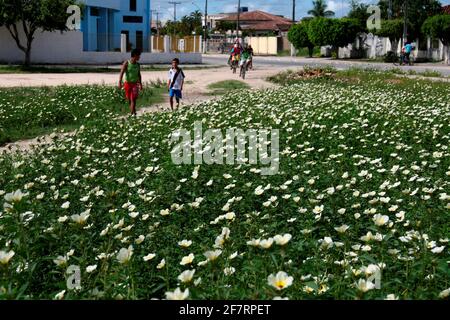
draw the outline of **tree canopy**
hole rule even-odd
[[[308,21],[310,20],[305,20],[293,25],[290,29],[288,33],[288,39],[293,45],[296,49],[307,48],[309,52],[309,56],[312,57],[314,46],[314,45],[310,40],[308,36]]]
[[[25,55],[25,65],[28,66],[31,62],[31,49],[35,34],[37,30],[52,31],[58,30],[63,31],[67,30],[66,23],[68,18],[67,9],[71,4],[76,4],[76,1],[68,0],[0,0],[0,26],[5,26],[14,40],[17,46]],[[21,29],[25,36],[25,40],[20,37]]]
[[[313,1],[313,9],[308,11],[308,14],[314,17],[332,17],[336,14],[333,11],[329,10],[327,10],[328,5],[327,4],[324,0],[317,0]]]

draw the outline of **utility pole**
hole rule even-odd
[[[392,0],[389,0],[388,11],[388,19],[392,19],[393,11],[393,7]]]
[[[293,22],[295,25],[296,19],[296,0],[293,0],[293,4],[292,17]]]
[[[297,23],[296,22],[296,0],[293,0],[292,17],[293,24]],[[297,55],[297,51],[292,43],[291,44],[291,56],[293,57]]]
[[[156,24],[157,32],[157,36],[159,36],[159,14],[161,13],[156,10],[150,10],[151,13],[156,15]]]
[[[160,34],[160,27],[159,14],[161,13],[157,12],[155,13],[156,15],[156,22],[157,32],[157,36],[161,35]]]
[[[405,0],[404,3],[404,20],[403,37],[403,46],[407,38],[408,29],[407,26],[407,19],[408,21],[407,13],[408,9],[407,0]]]
[[[239,39],[239,35],[240,21],[241,4],[241,2],[242,1],[238,0],[238,9],[237,20],[236,35],[237,39]]]
[[[205,0],[205,11],[204,16],[205,14],[204,25],[204,40],[203,53],[206,53],[207,51],[207,35],[208,27],[207,23],[208,9],[208,0]]]
[[[178,21],[177,20],[176,9],[177,5],[180,5],[181,3],[182,2],[169,1],[169,5],[170,4],[174,5],[174,22]]]

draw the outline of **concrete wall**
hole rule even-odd
[[[371,34],[367,34],[365,39],[357,38],[354,43],[342,48],[339,48],[339,58],[368,58],[372,59],[385,56],[388,51],[394,51],[399,54],[401,51],[401,45],[400,40],[396,48],[392,48],[392,44],[388,38],[380,37]],[[419,41],[417,38],[415,42],[416,49],[411,53],[415,59],[425,58],[439,61],[446,60],[447,54],[447,48],[443,45],[441,41],[438,41],[440,47],[436,48],[431,48],[431,39],[427,40],[426,50],[419,50]],[[321,55],[328,57],[332,54],[330,46],[321,46]],[[361,52],[363,52],[362,57]]]
[[[120,63],[129,58],[130,53],[110,52],[93,52],[83,51],[83,34],[77,30],[63,33],[57,32],[37,32],[33,43],[31,57],[32,63],[37,64],[113,64]],[[202,55],[199,53],[152,53],[144,52],[141,57],[141,63],[147,64],[168,63],[177,56],[184,64],[197,64],[202,63]],[[6,28],[0,27],[0,63],[22,63],[24,59],[24,54],[18,48]]]

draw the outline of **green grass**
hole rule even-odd
[[[238,80],[225,80],[208,85],[208,90],[212,90],[211,95],[223,95],[227,93],[229,93],[236,90],[246,90],[250,89],[250,86],[246,83],[242,81]]]
[[[129,112],[127,103],[124,98],[123,93],[113,87],[97,85],[93,86],[72,86],[0,89],[0,145],[19,140],[31,138],[48,133],[56,129],[71,129],[82,124],[89,124],[106,117],[114,117]],[[150,105],[163,101],[163,94],[167,91],[164,86],[155,83],[150,86],[146,86],[138,102],[138,108]]]

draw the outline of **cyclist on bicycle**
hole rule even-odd
[[[230,65],[231,67],[234,61],[238,62],[240,60],[240,56],[242,51],[239,45],[236,43],[232,49],[230,53],[230,57],[229,62],[230,60]]]
[[[404,57],[402,63],[407,64],[411,63],[410,62],[410,56],[413,49],[413,45],[408,41],[406,41],[405,44],[402,49],[403,57]]]
[[[252,69],[253,69],[253,61],[254,51],[251,45],[249,45],[247,49],[250,55],[249,68]]]
[[[243,66],[248,69],[249,66],[251,61],[251,55],[248,48],[246,49],[244,49],[243,54],[242,52],[240,63],[240,67],[242,68]]]

